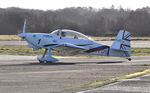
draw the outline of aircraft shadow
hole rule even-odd
[[[111,61],[113,62],[99,62],[96,64],[111,64],[118,63],[122,63],[126,61],[113,61],[115,62]]]
[[[7,65],[3,64],[5,65],[0,65],[1,66],[39,66],[40,65],[45,66],[49,66],[47,65],[52,66],[66,65],[72,65],[85,64],[85,65],[88,64],[86,65],[91,64],[109,64],[122,63],[126,61],[112,61],[110,62],[75,62],[67,63],[63,62],[51,63],[42,63],[34,62],[36,63],[31,62],[30,64],[30,62],[22,64],[5,64]]]

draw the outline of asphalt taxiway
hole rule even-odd
[[[56,63],[51,63],[41,64],[37,61],[35,56],[20,56],[4,55],[0,55],[0,92],[3,93],[56,93],[71,93],[83,91],[84,90],[77,89],[75,88],[69,91],[65,89],[67,89],[73,87],[78,86],[92,82],[96,80],[100,80],[109,78],[128,74],[144,70],[150,68],[150,65],[144,65],[146,64],[150,64],[150,56],[136,56],[132,57],[133,61],[128,61],[127,59],[111,57],[107,57],[87,58],[75,58],[69,57],[63,58],[65,57],[59,57],[60,62]],[[136,80],[133,84],[129,83],[129,87],[136,85],[139,87],[143,85],[145,83],[140,83]],[[104,91],[109,91],[109,88],[106,87],[108,86],[104,86],[103,89],[97,89],[99,90],[93,93],[100,93]],[[120,86],[118,87],[118,85],[115,85],[111,86],[111,91],[114,88],[120,88]],[[120,84],[124,86],[128,83],[121,82]],[[149,77],[146,82],[149,86]],[[116,93],[123,93],[120,90]],[[132,92],[129,89],[128,93]],[[126,86],[122,88],[126,89]],[[88,92],[86,93],[90,93],[92,92]],[[138,93],[138,91],[135,92]],[[148,91],[143,91],[146,92]]]

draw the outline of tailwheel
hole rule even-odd
[[[129,58],[127,59],[130,61],[133,59]]]

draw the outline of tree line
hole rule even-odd
[[[114,7],[110,8],[97,9],[90,7],[73,7],[55,10],[50,10],[44,11],[40,10],[24,9],[13,7],[9,8],[0,8],[0,34],[7,34],[9,35],[21,33],[23,25],[24,19],[28,20],[27,21],[26,30],[28,32],[45,33],[49,33],[57,29],[69,29],[77,31],[83,33],[87,35],[96,36],[115,36],[118,32],[121,29],[126,30],[132,33],[132,36],[150,36],[150,7],[146,7],[139,9],[134,10],[119,8],[121,9],[114,9]]]

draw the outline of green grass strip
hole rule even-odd
[[[0,45],[0,55],[22,55],[31,56],[35,56],[42,55],[44,51],[44,49],[41,49],[37,51],[33,51],[32,48],[30,48],[26,46],[21,46],[11,45],[13,46],[5,45]],[[150,55],[150,48],[131,48],[131,54],[132,56],[139,55]],[[65,56],[72,56],[72,55],[67,53],[61,52],[52,51],[52,55],[58,56],[62,56],[60,55]],[[82,56],[85,57],[83,56],[88,57],[97,57],[99,56],[91,55],[73,55],[78,57]]]

